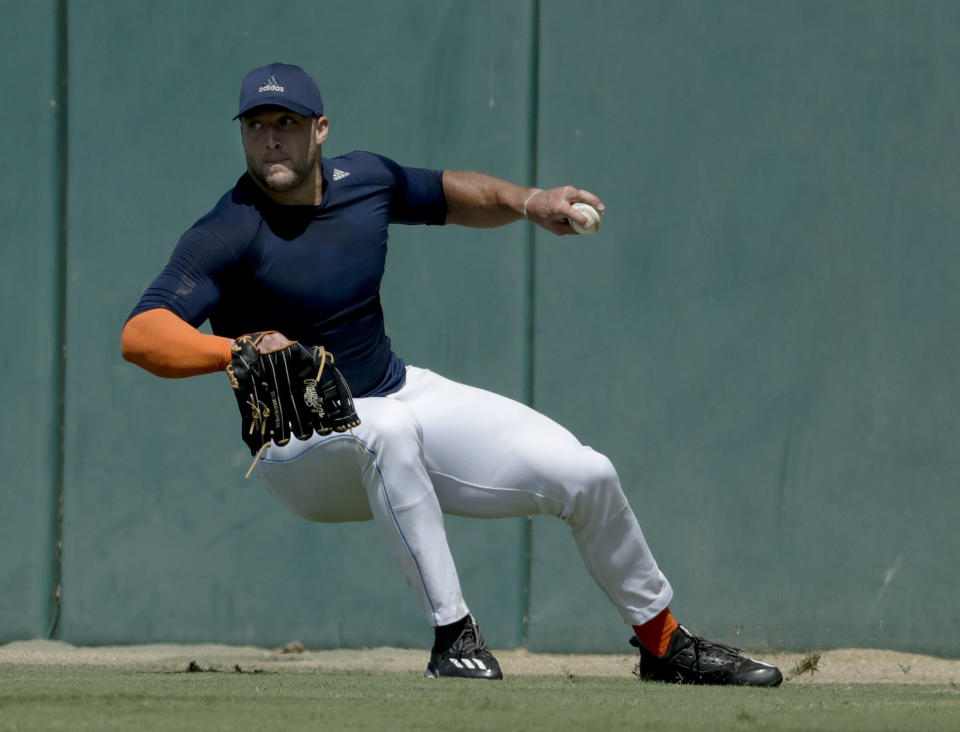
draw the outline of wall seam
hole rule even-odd
[[[58,177],[56,193],[57,239],[54,340],[55,348],[53,368],[57,400],[54,438],[56,467],[53,491],[56,510],[53,515],[55,543],[53,558],[52,577],[54,609],[52,622],[48,637],[52,639],[58,636],[62,599],[63,509],[65,468],[66,366],[67,276],[68,202],[68,124],[68,0],[57,0],[56,9],[56,92],[57,96],[56,147]]]
[[[529,66],[528,109],[528,183],[536,186],[538,171],[539,85],[540,25],[540,0],[531,0],[531,36]],[[526,224],[527,236],[525,246],[527,279],[525,304],[527,353],[525,373],[525,400],[528,405],[535,409],[536,402],[535,381],[536,359],[536,322],[537,318],[536,299],[536,231],[534,225]],[[528,647],[532,571],[533,537],[533,521],[531,516],[525,520],[523,536],[524,565],[523,606],[521,625],[521,641],[524,648]]]

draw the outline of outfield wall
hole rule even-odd
[[[213,205],[244,169],[234,112],[239,81],[248,69],[277,59],[300,64],[318,77],[332,125],[325,155],[370,148],[410,165],[481,170],[522,183],[573,183],[598,192],[610,208],[599,236],[559,239],[523,223],[495,231],[396,227],[383,293],[388,330],[403,359],[533,404],[613,460],[656,556],[675,587],[674,612],[697,631],[748,647],[790,649],[864,646],[960,656],[960,593],[956,581],[958,485],[958,229],[960,12],[953,2],[739,0],[721,3],[603,0],[584,29],[582,6],[568,1],[238,2],[48,0],[0,4],[3,67],[7,81],[0,205],[2,303],[9,334],[0,495],[0,641],[49,635],[79,644],[203,641],[271,645],[298,639],[311,647],[426,646],[432,635],[372,524],[313,525],[289,514],[244,474],[250,457],[237,437],[234,399],[220,376],[159,380],[119,359],[119,333],[126,316],[186,228]],[[447,528],[467,598],[492,645],[546,651],[623,651],[628,630],[583,569],[565,524],[546,518],[486,521],[449,518]]]

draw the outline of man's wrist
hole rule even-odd
[[[528,205],[533,198],[539,194],[543,192],[543,189],[535,188],[527,197],[524,202],[522,208],[522,212],[524,220],[528,220]]]
[[[233,348],[234,340],[230,339],[225,339],[218,347],[216,354],[216,365],[218,370],[224,370],[232,363],[233,355]]]

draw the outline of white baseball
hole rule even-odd
[[[572,203],[572,208],[586,215],[589,219],[588,226],[584,227],[572,219],[568,219],[573,229],[579,234],[592,234],[599,230],[602,222],[602,214],[597,211],[594,207],[586,203],[580,202]]]

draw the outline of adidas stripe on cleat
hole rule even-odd
[[[478,669],[484,671],[488,668],[479,657],[473,659],[465,658],[459,659],[455,658],[450,658],[449,660],[452,665],[458,669]]]

